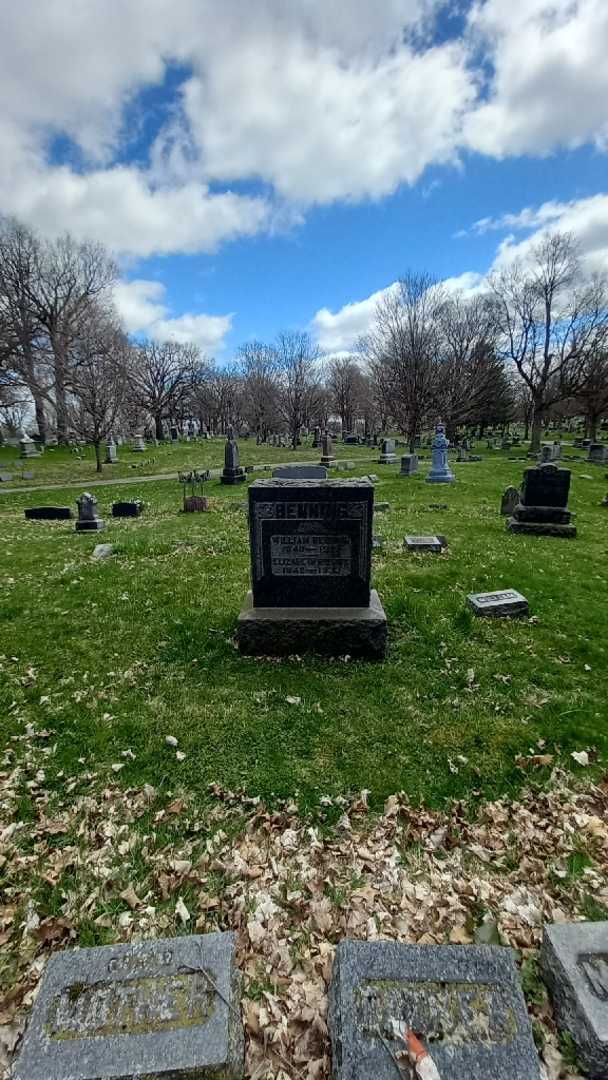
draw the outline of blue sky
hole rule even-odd
[[[590,268],[608,271],[608,70],[608,6],[604,0],[478,0],[466,4],[431,0],[305,0],[294,6],[275,0],[123,0],[119,6],[100,0],[68,0],[43,6],[28,0],[4,13],[7,29],[0,44],[0,192],[3,207],[50,236],[64,230],[105,242],[118,257],[122,276],[114,299],[130,332],[193,341],[224,364],[240,342],[253,338],[271,340],[281,328],[308,328],[327,352],[351,350],[373,316],[374,297],[408,269],[425,269],[463,289],[477,289],[490,268],[520,255],[546,228],[573,231]]]

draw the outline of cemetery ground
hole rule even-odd
[[[219,929],[237,929],[244,975],[249,1075],[329,1076],[325,997],[335,943],[344,936],[430,942],[505,941],[521,951],[524,987],[550,1077],[578,1076],[568,1043],[559,1043],[535,964],[542,924],[566,918],[608,918],[608,792],[603,765],[608,751],[606,600],[607,509],[599,505],[607,486],[603,469],[574,462],[570,505],[579,531],[576,541],[509,534],[498,511],[505,486],[519,483],[525,463],[488,450],[481,463],[454,464],[457,485],[425,485],[426,461],[416,477],[400,478],[397,466],[373,465],[367,447],[362,471],[379,474],[375,497],[391,507],[375,516],[374,530],[385,542],[374,553],[373,579],[389,619],[389,650],[384,663],[297,657],[279,660],[242,658],[234,647],[234,626],[250,580],[245,491],[207,484],[211,512],[180,515],[181,488],[169,481],[98,489],[99,511],[108,524],[102,535],[75,534],[73,522],[26,522],[22,510],[32,504],[74,505],[74,490],[0,496],[0,707],[3,750],[0,816],[1,950],[0,1060],[11,1051],[50,949]],[[517,588],[530,602],[530,620],[476,619],[466,606],[466,593]],[[449,547],[440,555],[404,552],[404,534],[445,534]],[[111,501],[131,497],[146,501],[141,519],[111,520]],[[289,458],[287,451],[258,447],[241,444],[241,462]],[[114,545],[108,560],[91,560],[98,542]],[[190,465],[220,464],[219,454],[207,463],[198,444]]]

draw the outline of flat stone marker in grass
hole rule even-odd
[[[416,553],[422,553],[427,552],[440,553],[448,546],[445,536],[433,535],[431,536],[406,536],[404,540],[404,546],[408,551]]]
[[[476,615],[487,617],[525,617],[529,615],[529,607],[527,599],[520,593],[513,589],[475,594],[469,594],[466,601]]]
[[[240,978],[235,965],[235,936],[229,932],[55,953],[50,959],[15,1068],[14,1080],[180,1080],[195,1077],[242,1078],[244,1065],[243,1030],[239,1012]]]
[[[608,1076],[608,922],[562,924],[545,926],[541,954],[541,963],[543,976],[550,992],[558,1025],[572,1036],[581,1063],[592,1078],[599,1080]]]
[[[392,1021],[408,1026],[423,1040],[443,1080],[539,1080],[540,1070],[530,1024],[512,952],[499,946],[416,946],[386,941],[364,942],[345,940],[338,945],[330,989],[329,1026],[332,1044],[333,1076],[338,1080],[394,1080],[398,1074],[393,1054],[404,1047],[394,1037]]]
[[[73,518],[73,514],[71,509],[67,507],[47,506],[33,507],[25,509],[24,513],[27,520],[69,520]]]

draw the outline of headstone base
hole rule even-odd
[[[244,655],[290,655],[303,652],[314,652],[326,655],[348,655],[380,660],[386,655],[387,623],[386,616],[377,592],[371,589],[369,607],[302,608],[296,607],[254,607],[253,594],[249,592],[240,613],[237,626],[237,638],[239,649]]]
[[[75,527],[75,531],[99,531],[105,529],[105,522],[102,518],[89,521],[76,521]]]
[[[320,460],[320,466],[327,468],[334,466],[336,462],[336,457],[323,455]]]
[[[378,464],[397,464],[397,459],[396,454],[381,454],[378,460]]]
[[[454,483],[456,479],[450,471],[439,474],[429,473],[426,478],[426,483]]]
[[[226,485],[233,485],[245,482],[247,478],[243,468],[239,466],[238,470],[227,472],[225,469],[220,476],[220,483]]]
[[[550,536],[570,538],[575,538],[577,534],[576,526],[569,524],[561,524],[553,522],[541,522],[521,521],[511,517],[507,523],[507,530],[518,534],[525,533]]]

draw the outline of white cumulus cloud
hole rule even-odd
[[[130,281],[119,281],[114,288],[114,303],[128,333],[143,334],[157,341],[171,340],[186,344],[194,343],[206,354],[212,356],[223,351],[225,337],[231,329],[233,314],[211,315],[204,313],[186,313],[174,317],[165,301],[165,286],[159,281],[138,279]]]

